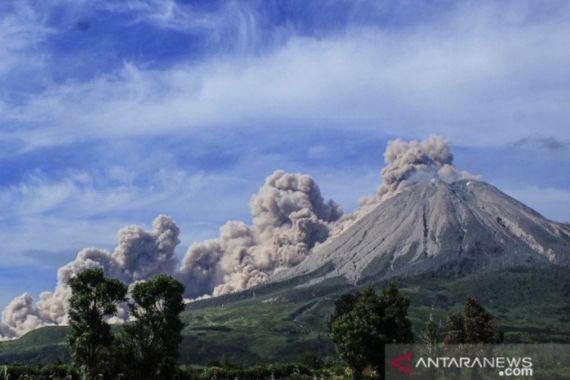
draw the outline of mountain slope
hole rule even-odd
[[[536,212],[487,183],[470,180],[448,184],[440,180],[433,180],[415,186],[385,201],[335,239],[319,248],[300,265],[278,275],[279,280],[311,272],[328,264],[335,268],[324,277],[343,276],[354,282],[366,277],[384,278],[411,275],[433,270],[452,263],[468,262],[478,268],[492,267],[496,268],[516,265],[553,264],[569,265],[570,261],[570,226],[549,221]]]
[[[180,353],[180,363],[205,364],[212,360],[226,360],[236,365],[295,360],[302,352],[317,352],[325,356],[334,354],[325,324],[338,296],[368,284],[381,288],[391,279],[411,298],[410,316],[416,333],[422,332],[429,313],[444,327],[448,311],[460,308],[467,296],[474,296],[496,316],[498,326],[504,331],[507,342],[570,342],[570,279],[567,266],[570,262],[570,226],[550,221],[492,186],[480,181],[461,181],[449,184],[436,180],[417,185],[385,201],[339,236],[319,248],[300,265],[276,276],[277,280],[245,291],[190,303],[182,316],[186,325]],[[69,357],[64,341],[65,327],[48,327],[30,333],[15,341],[0,343],[0,362],[48,362],[67,361]]]
[[[184,337],[180,351],[180,364],[206,364],[213,361],[220,361],[242,366],[265,362],[295,361],[303,352],[316,352],[324,356],[332,356],[334,351],[328,336],[326,323],[337,297],[356,288],[338,278],[320,282],[311,286],[296,279],[277,284],[270,284],[243,292],[191,303],[181,317],[186,325],[183,333]],[[475,296],[496,317],[498,326],[505,334],[506,342],[570,343],[570,278],[565,267],[548,265],[547,266],[510,268],[498,271],[486,271],[464,275],[443,270],[405,278],[394,278],[401,290],[411,298],[410,316],[416,337],[422,333],[430,314],[444,328],[448,311],[460,309],[467,296]],[[63,327],[46,327],[29,333],[18,340],[0,343],[0,362],[54,363],[70,360],[64,340],[67,329]],[[364,283],[380,288],[386,285],[385,280]]]

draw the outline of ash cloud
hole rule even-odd
[[[453,156],[450,152],[448,140],[442,136],[431,135],[426,140],[418,141],[413,140],[408,142],[397,139],[389,142],[384,155],[385,165],[381,172],[382,184],[378,189],[376,199],[380,201],[387,199],[417,183],[437,178],[449,183],[463,179],[474,178],[471,174],[464,171],[458,171],[453,165]]]
[[[195,244],[188,250],[179,277],[185,282],[189,298],[211,293],[218,295],[246,289],[266,281],[273,273],[296,265],[305,259],[316,245],[326,240],[334,223],[339,220],[343,213],[339,205],[331,200],[325,201],[315,180],[308,175],[284,172],[279,170],[267,177],[264,184],[250,200],[250,207],[253,218],[253,225],[247,225],[243,222],[231,221],[220,228],[220,237],[216,240]]]
[[[20,336],[27,332],[42,326],[44,325],[42,318],[33,304],[33,299],[28,293],[24,293],[11,301],[5,309],[1,316],[3,320],[0,324],[0,337],[11,338]]]
[[[188,298],[211,294],[215,296],[242,290],[270,280],[272,275],[297,265],[310,255],[319,253],[315,248],[339,235],[382,202],[419,183],[436,178],[449,183],[475,177],[454,167],[448,140],[443,137],[433,135],[422,141],[404,141],[397,139],[389,142],[384,155],[385,165],[381,172],[382,183],[375,194],[360,199],[360,208],[344,217],[339,206],[333,201],[324,201],[317,184],[310,176],[277,171],[269,176],[262,187],[250,200],[250,207],[254,224],[248,225],[242,222],[230,221],[220,228],[220,238],[192,245],[185,256],[179,277],[186,285]]]
[[[344,217],[340,206],[332,200],[325,201],[315,180],[307,175],[278,170],[267,177],[263,185],[251,198],[249,204],[252,216],[252,225],[239,221],[230,221],[221,226],[218,239],[194,243],[188,250],[179,269],[174,251],[179,242],[180,230],[171,218],[161,215],[154,220],[151,232],[136,226],[127,226],[119,231],[117,248],[112,252],[95,248],[87,248],[80,251],[75,259],[58,270],[55,291],[42,293],[36,305],[28,293],[14,299],[3,312],[3,320],[0,324],[0,338],[11,339],[41,326],[66,324],[70,289],[67,284],[70,278],[87,268],[102,268],[107,276],[119,279],[130,285],[161,273],[174,275],[186,286],[186,297],[193,298],[219,295],[243,290],[270,280],[273,275],[297,265],[310,255],[319,254],[318,248],[340,234],[382,202],[418,183],[436,178],[448,182],[475,177],[454,167],[448,141],[441,136],[431,136],[425,140],[408,142],[397,139],[389,142],[384,155],[386,165],[381,171],[382,183],[375,194],[360,199],[360,208]],[[123,305],[110,323],[128,320],[128,310]]]
[[[316,245],[326,240],[333,225],[342,215],[342,210],[336,202],[323,200],[317,181],[306,175],[276,171],[266,179],[265,183],[249,201],[253,219],[252,226],[238,221],[229,221],[221,227],[218,239],[193,244],[189,249],[178,272],[175,252],[180,231],[172,219],[166,216],[160,216],[154,219],[152,231],[146,231],[138,226],[127,226],[119,231],[117,248],[112,252],[96,248],[87,248],[80,251],[75,259],[58,270],[55,291],[41,293],[36,305],[29,293],[16,297],[4,310],[3,321],[0,325],[0,338],[8,339],[18,337],[28,331],[47,325],[67,325],[68,304],[71,294],[68,281],[81,271],[90,268],[102,268],[107,276],[119,279],[130,285],[161,273],[174,275],[185,284],[187,296],[218,295],[245,289],[266,281],[275,272],[298,264],[308,256]],[[112,322],[120,322],[128,319],[128,311],[122,306]]]
[[[381,171],[382,184],[378,188],[375,194],[359,198],[360,207],[340,220],[332,231],[331,238],[339,235],[361,218],[367,214],[379,204],[416,184],[436,178],[449,183],[465,179],[474,179],[479,178],[467,172],[456,169],[453,163],[453,155],[451,154],[448,140],[442,136],[432,135],[421,141],[404,141],[400,139],[389,141],[384,154],[385,165]]]
[[[47,325],[56,325],[67,324],[67,315],[71,293],[68,283],[69,279],[83,270],[90,268],[102,268],[107,276],[119,279],[129,284],[139,280],[143,280],[159,273],[174,273],[176,266],[175,248],[179,241],[179,229],[171,218],[161,215],[154,220],[152,230],[146,231],[137,226],[128,226],[120,230],[118,234],[118,244],[113,253],[97,248],[88,248],[81,250],[73,261],[60,268],[57,273],[57,283],[54,291],[41,293],[36,306],[30,294],[24,294],[14,299],[3,311],[3,322],[0,326],[0,338],[8,339],[21,336],[25,332]],[[126,310],[122,308],[119,314],[120,319],[126,320]]]

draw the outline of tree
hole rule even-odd
[[[111,345],[113,338],[109,324],[105,320],[116,313],[118,304],[124,301],[126,293],[126,288],[120,281],[112,279],[106,279],[102,269],[88,269],[81,272],[71,279],[69,283],[72,293],[70,300],[69,322],[70,328],[67,340],[70,347],[73,362],[85,371],[85,374],[90,380],[102,372],[105,350]]]
[[[367,367],[371,367],[380,373],[384,373],[384,345],[392,343],[413,343],[413,334],[411,330],[411,323],[407,317],[407,312],[409,305],[409,299],[399,293],[396,284],[392,283],[378,295],[377,295],[372,287],[367,287],[363,291],[343,296],[335,303],[335,309],[329,321],[329,327],[331,338],[341,359],[345,361],[351,368],[355,378],[361,378],[363,370]]]
[[[178,356],[178,348],[182,339],[181,332],[184,326],[178,315],[184,310],[183,296],[184,288],[182,284],[171,277],[166,275],[158,275],[149,280],[138,283],[134,286],[131,295],[132,300],[129,304],[130,314],[136,320],[123,326],[119,344],[123,360],[128,366],[124,372],[133,379],[172,379],[176,372],[176,363]]]
[[[497,328],[495,322],[494,317],[481,306],[473,297],[469,297],[466,301],[464,306],[463,313],[450,313],[447,326],[447,334],[445,339],[445,343],[452,344],[492,344],[502,342],[502,334]]]
[[[495,323],[493,315],[488,312],[473,298],[469,297],[466,302],[464,308],[465,343],[472,344],[480,343],[491,344],[498,342],[500,335]]]
[[[430,316],[423,333],[421,337],[421,342],[424,345],[420,347],[420,352],[422,356],[426,356],[431,357],[438,356],[439,330],[437,324],[434,322],[432,313]],[[422,373],[421,379],[434,379],[438,377],[436,368],[428,368],[430,369],[425,369]]]
[[[446,344],[458,344],[465,343],[465,337],[464,318],[462,313],[458,312],[456,313],[450,313],[448,316],[447,328],[447,332],[446,336],[444,340]]]
[[[303,352],[299,357],[299,364],[311,369],[322,369],[324,365],[324,362],[322,358],[315,352]]]
[[[430,320],[427,322],[425,332],[424,330],[424,335],[422,336],[422,340],[424,344],[429,345],[433,345],[431,346],[438,344],[438,329],[437,325],[430,316]]]

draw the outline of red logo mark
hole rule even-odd
[[[413,353],[409,352],[402,355],[391,361],[391,366],[392,366],[400,371],[409,375],[412,373],[411,364],[411,360],[412,354]]]

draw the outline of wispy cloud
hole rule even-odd
[[[570,29],[563,21],[569,7],[560,7],[559,13],[532,20],[524,6],[496,9],[490,6],[477,7],[472,4],[458,9],[437,27],[397,30],[354,26],[344,33],[323,39],[292,36],[279,49],[258,55],[207,56],[202,62],[178,63],[166,69],[148,69],[134,62],[125,62],[122,67],[85,82],[75,81],[55,84],[29,98],[2,118],[4,125],[13,125],[15,130],[4,135],[26,141],[29,149],[42,146],[86,139],[112,138],[170,133],[189,134],[198,129],[242,128],[288,122],[291,127],[309,125],[332,128],[362,128],[390,133],[397,129],[401,135],[410,137],[435,132],[447,135],[451,140],[473,145],[504,143],[528,135],[540,125],[546,135],[561,139],[567,135],[569,89],[565,79],[569,77],[570,59],[564,49]],[[166,19],[179,16],[171,16],[167,8]]]
[[[3,249],[3,265],[14,265],[28,260],[31,255],[20,255],[19,252],[27,252],[31,249],[45,251],[66,251],[87,246],[99,246],[108,247],[114,243],[115,233],[122,225],[136,223],[147,224],[159,213],[166,213],[177,217],[186,230],[183,236],[185,245],[196,239],[205,238],[217,233],[218,225],[216,221],[226,218],[228,214],[241,215],[235,211],[236,203],[231,197],[213,200],[208,192],[220,193],[220,188],[225,188],[229,193],[238,180],[218,175],[190,174],[182,171],[161,170],[144,179],[145,185],[130,180],[132,174],[127,168],[112,167],[98,179],[93,173],[75,172],[55,181],[38,174],[14,186],[9,186],[0,190],[0,207],[3,211],[0,221],[0,235],[6,242]],[[204,219],[206,213],[210,217]],[[210,224],[203,222],[209,220]]]
[[[42,54],[30,55],[29,52],[39,48],[39,44],[47,38],[53,31],[41,23],[32,7],[27,2],[10,2],[1,6],[4,15],[0,17],[0,29],[2,32],[0,35],[0,77],[9,74],[14,70],[19,70],[26,69],[30,71],[42,69]]]
[[[570,150],[570,141],[561,140],[553,137],[526,137],[518,140],[510,144],[511,147],[523,149],[536,149],[553,153],[559,153]]]

